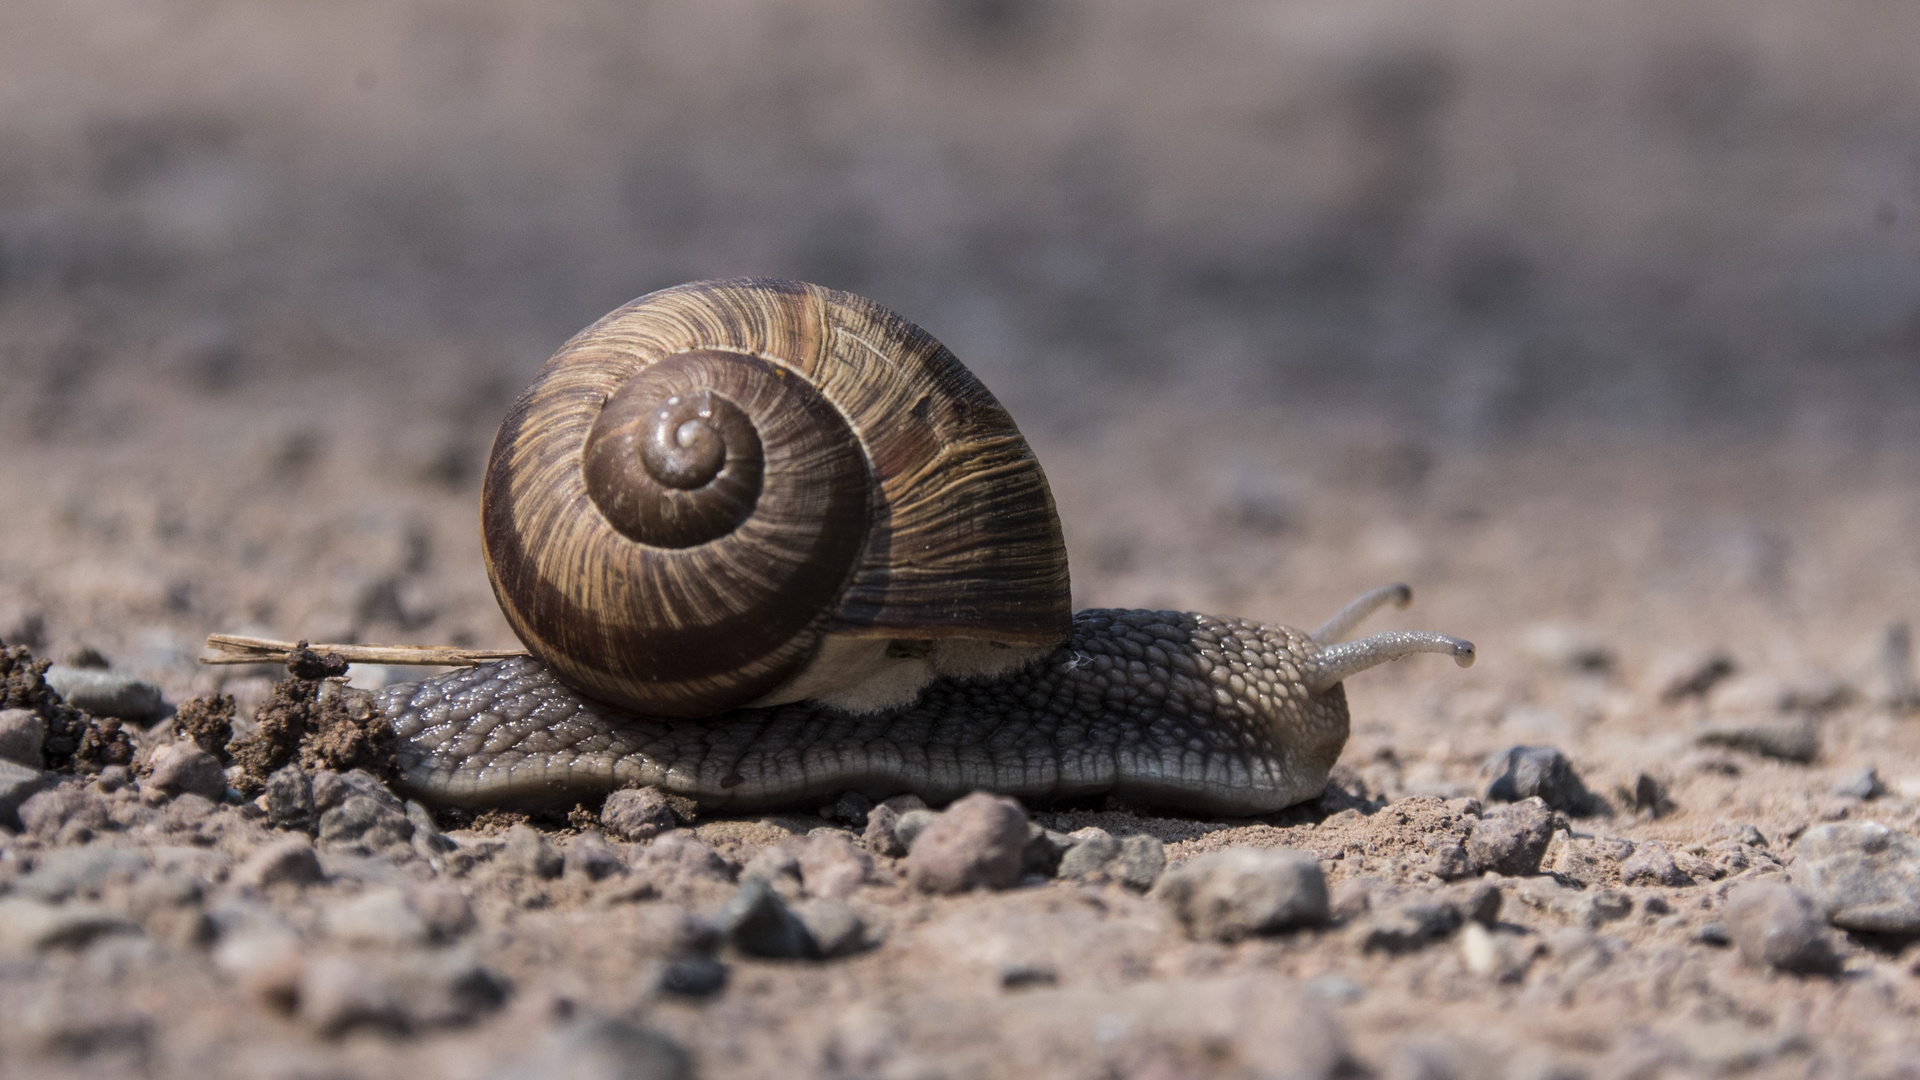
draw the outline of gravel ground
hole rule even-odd
[[[1222,610],[1310,625],[1359,588],[1403,577],[1420,592],[1415,607],[1380,622],[1467,635],[1482,648],[1473,670],[1419,657],[1353,680],[1354,735],[1324,797],[1267,820],[1193,821],[1126,806],[1022,807],[978,795],[937,816],[904,800],[712,819],[636,794],[546,820],[432,815],[387,793],[377,752],[318,750],[251,801],[227,791],[218,693],[235,695],[235,733],[303,687],[269,671],[198,669],[181,658],[206,628],[505,645],[472,550],[470,491],[384,460],[381,405],[341,413],[352,388],[317,384],[299,391],[327,428],[310,460],[246,460],[212,484],[205,469],[272,410],[152,395],[136,408],[169,421],[85,446],[21,440],[10,446],[4,560],[9,643],[63,662],[43,680],[18,656],[0,752],[54,764],[48,715],[66,724],[79,774],[11,771],[0,857],[0,1068],[7,1075],[281,1076],[1193,1076],[1572,1077],[1912,1075],[1920,988],[1920,733],[1901,619],[1920,607],[1910,460],[1803,432],[1768,445],[1561,440],[1444,453],[1347,420],[1137,404],[1109,427],[1035,436],[1064,514],[1080,603]],[[55,709],[41,680],[95,713]],[[403,674],[355,668],[361,686]]]

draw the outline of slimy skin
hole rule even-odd
[[[396,728],[400,787],[431,804],[470,807],[563,807],[622,788],[651,785],[724,813],[821,804],[851,790],[877,799],[911,791],[937,806],[979,788],[1041,804],[1109,795],[1137,805],[1223,815],[1262,815],[1319,796],[1349,734],[1348,711],[1341,679],[1357,670],[1419,651],[1447,652],[1471,664],[1472,644],[1435,634],[1398,632],[1345,644],[1334,642],[1374,608],[1410,597],[1404,586],[1389,586],[1361,597],[1314,635],[1276,625],[1181,612],[1093,609],[1075,615],[1069,640],[1033,664],[992,679],[937,679],[908,706],[862,715],[812,702],[738,709],[711,718],[674,720],[636,716],[583,698],[532,657],[504,660],[387,688],[376,695],[376,706]]]

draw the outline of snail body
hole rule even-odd
[[[1003,406],[933,337],[873,302],[801,282],[697,282],[645,296],[603,318],[560,348],[508,413],[491,453],[481,508],[489,575],[506,618],[531,654],[382,690],[375,703],[396,725],[401,786],[432,802],[467,805],[563,805],[625,786],[652,784],[720,809],[802,804],[853,789],[878,798],[909,790],[937,802],[979,787],[1041,801],[1114,793],[1141,803],[1222,813],[1263,813],[1318,795],[1347,737],[1346,675],[1416,651],[1446,652],[1470,664],[1470,643],[1407,631],[1340,643],[1366,613],[1411,597],[1403,585],[1367,593],[1312,635],[1279,626],[1184,613],[1093,610],[1071,616],[1065,548],[1044,473]]]

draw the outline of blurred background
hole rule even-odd
[[[59,650],[86,638],[184,663],[211,628],[400,639],[499,639],[471,533],[478,470],[498,417],[539,363],[573,331],[632,296],[690,278],[792,276],[870,295],[927,327],[984,377],[1040,446],[1062,501],[1082,602],[1320,608],[1392,571],[1452,580],[1436,531],[1505,522],[1525,490],[1565,495],[1568,473],[1474,473],[1486,456],[1560,448],[1569,469],[1597,442],[1629,447],[1642,478],[1682,471],[1701,446],[1763,446],[1810,491],[1841,475],[1899,483],[1920,416],[1920,7],[1869,0],[1588,0],[1581,2],[1346,0],[837,0],[296,2],[259,0],[12,0],[0,8],[0,443],[12,474],[0,512],[0,634]],[[1618,580],[1729,583],[1769,604],[1808,607],[1805,511],[1748,474],[1661,488],[1674,510],[1602,544]],[[1897,493],[1861,527],[1880,565],[1914,569],[1896,538],[1920,513]],[[1249,539],[1196,569],[1175,552],[1224,516]],[[1335,569],[1275,585],[1315,548]],[[1565,600],[1559,593],[1509,601],[1535,614]],[[1678,551],[1668,579],[1639,571]]]

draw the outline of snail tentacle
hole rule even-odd
[[[1453,656],[1460,667],[1470,667],[1475,659],[1475,647],[1471,642],[1436,633],[1417,631],[1389,631],[1355,641],[1318,648],[1314,654],[1312,667],[1304,675],[1304,684],[1312,693],[1321,693],[1351,676],[1367,669],[1421,652],[1440,653]]]
[[[1319,627],[1310,637],[1316,644],[1329,645],[1342,641],[1365,619],[1389,603],[1399,609],[1406,609],[1414,599],[1411,587],[1404,583],[1395,583],[1367,591],[1351,601]]]

